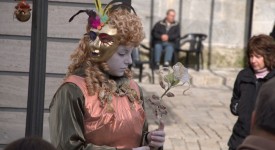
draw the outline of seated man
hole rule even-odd
[[[252,115],[251,131],[251,135],[248,136],[240,146],[237,150],[274,150],[275,148],[275,87],[274,89],[275,83],[275,78],[273,78],[266,83],[262,86],[258,96],[255,109]]]
[[[164,65],[165,66],[169,66],[171,62],[173,56],[174,48],[177,42],[180,37],[180,28],[178,23],[176,22],[175,21],[175,10],[171,9],[169,9],[166,14],[166,18],[165,19],[158,22],[157,22],[152,31],[152,43],[154,47],[154,56],[155,60],[154,60],[157,66],[158,67],[160,63],[161,55],[163,50],[165,50]]]

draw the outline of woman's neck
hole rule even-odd
[[[264,78],[269,72],[270,71],[266,68],[262,68],[264,69],[256,70],[255,69],[255,74],[257,79],[262,78]]]
[[[107,78],[115,81],[117,85],[117,87],[119,87],[129,80],[127,77],[123,76],[113,76],[109,74],[107,74]]]

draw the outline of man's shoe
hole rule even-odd
[[[164,67],[169,67],[170,65],[170,63],[168,62],[164,62],[163,68]]]

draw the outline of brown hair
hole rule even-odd
[[[170,12],[175,12],[173,13],[177,12],[173,9],[168,9],[166,13],[166,15],[169,15]]]
[[[107,72],[109,68],[106,62],[95,63],[91,60],[90,53],[91,53],[88,48],[89,42],[89,38],[84,36],[80,41],[78,47],[75,51],[71,56],[72,63],[69,65],[67,75],[66,77],[75,73],[76,70],[80,68],[84,69],[85,73],[85,80],[89,94],[89,95],[93,95],[103,87],[110,87],[107,89],[111,89],[116,85],[115,81],[107,78],[104,72]],[[118,30],[118,34],[120,43],[120,45],[134,46],[138,46],[144,37],[143,26],[142,28],[141,20],[138,16],[132,13],[125,9],[117,9],[112,11],[109,15],[109,22],[108,24],[114,27]],[[132,77],[131,70],[127,69],[124,76],[128,78]],[[90,31],[89,26],[87,26],[85,30]]]
[[[273,70],[275,67],[275,43],[273,38],[267,35],[261,34],[260,35],[254,36],[249,40],[247,47],[247,51],[246,53],[249,66],[250,64],[249,59],[251,54],[257,54],[263,56],[265,65],[266,66],[268,70]]]

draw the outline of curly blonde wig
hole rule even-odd
[[[75,73],[77,69],[83,69],[85,72],[85,80],[89,94],[89,95],[93,95],[101,89],[103,88],[111,92],[113,88],[116,87],[116,81],[109,79],[105,72],[108,72],[108,66],[106,62],[101,62],[97,63],[92,61],[90,51],[88,47],[89,41],[89,37],[84,36],[80,41],[78,46],[74,53],[71,56],[72,63],[68,67],[67,77]],[[120,45],[124,45],[136,47],[140,44],[144,37],[143,26],[142,28],[141,20],[138,16],[132,13],[125,9],[117,9],[112,11],[108,13],[109,19],[108,24],[117,29],[118,33],[119,41]],[[132,76],[131,72],[128,68],[123,75],[130,79]],[[86,26],[87,31],[91,31],[90,30],[89,26]]]
[[[112,11],[111,11],[109,15],[110,19],[108,23],[110,25],[117,29],[118,31],[119,40],[121,45],[128,45],[133,46],[135,47],[139,45],[144,38],[144,34],[142,25],[141,20],[138,16],[132,13],[125,9],[117,9]]]

